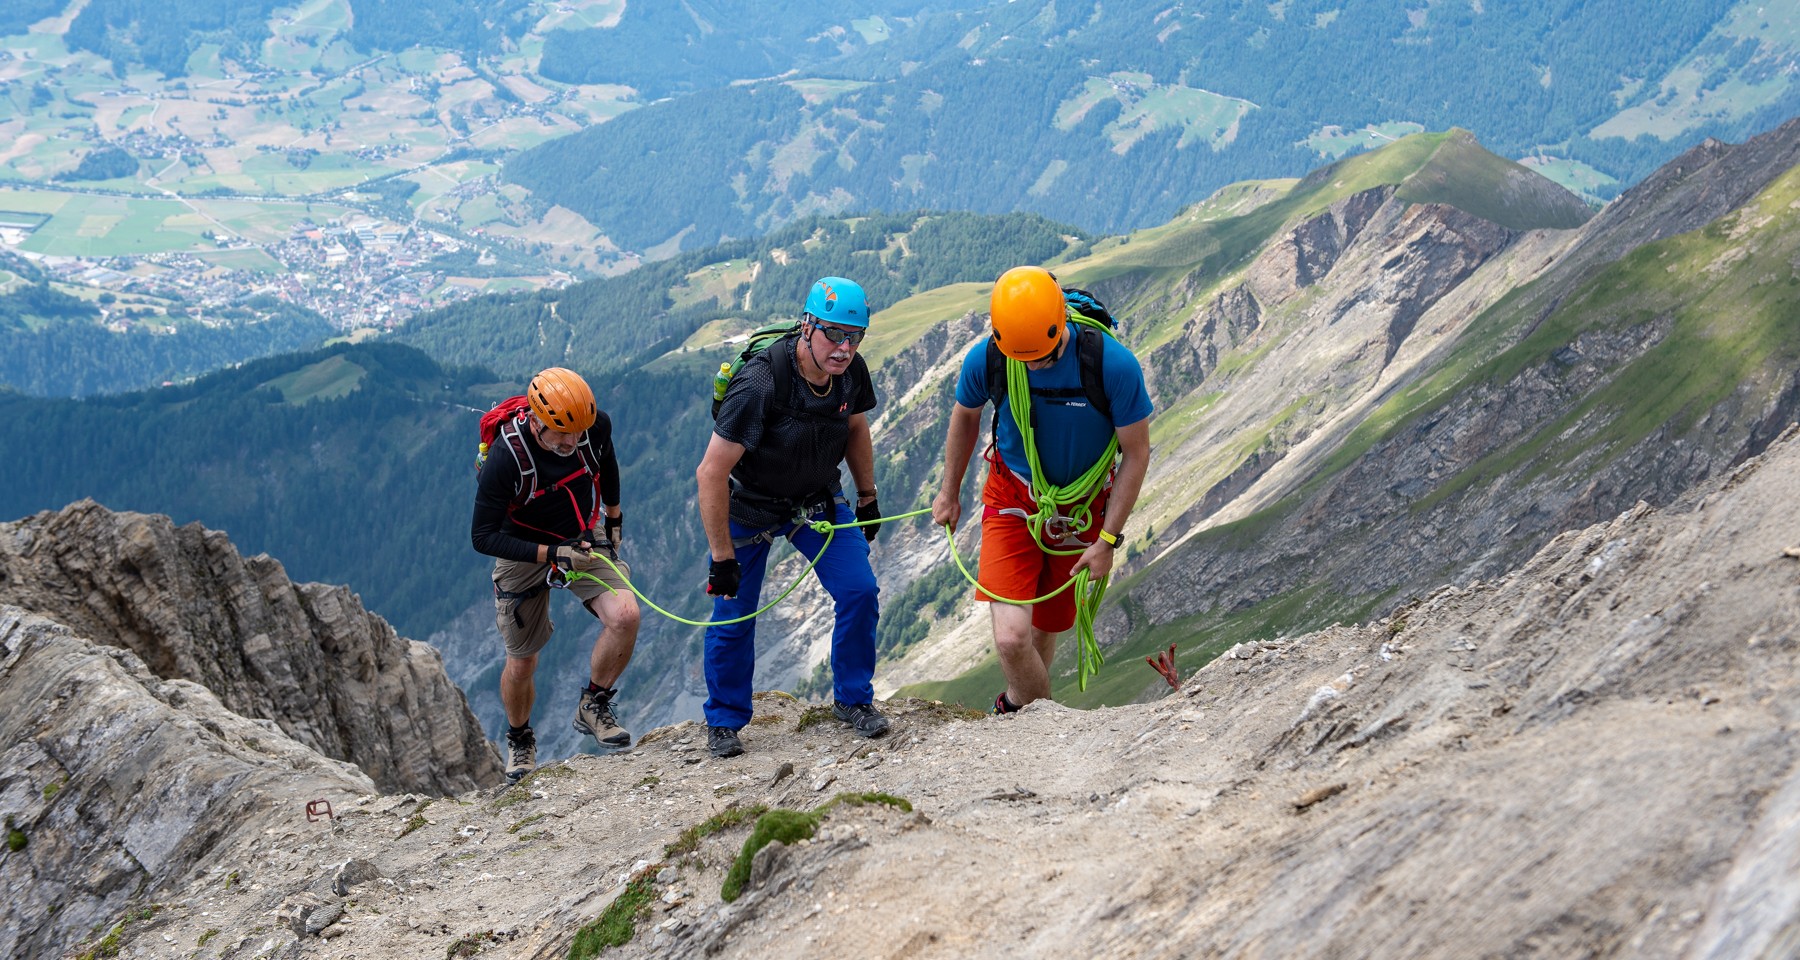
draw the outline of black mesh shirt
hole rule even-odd
[[[730,519],[744,526],[766,528],[794,519],[800,508],[837,490],[849,433],[848,418],[876,407],[875,392],[865,363],[859,355],[845,374],[834,378],[825,396],[819,396],[799,371],[792,340],[784,340],[746,361],[733,378],[718,412],[714,432],[723,439],[742,445],[746,452],[732,472]],[[776,402],[772,362],[790,364],[789,390],[784,402]]]

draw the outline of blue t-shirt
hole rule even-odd
[[[1082,396],[1063,398],[1032,397],[1032,404],[1037,413],[1035,432],[1040,460],[1050,483],[1061,486],[1076,480],[1102,456],[1116,427],[1133,425],[1154,412],[1138,360],[1126,347],[1105,335],[1102,365],[1103,386],[1113,411],[1110,422]],[[1030,479],[1031,471],[1021,435],[1008,406],[1003,383],[1000,397],[990,398],[986,380],[987,340],[980,341],[965,356],[954,397],[960,406],[978,408],[995,398],[999,406],[997,447],[1003,462],[1018,475]],[[1076,346],[1077,327],[1071,323],[1066,332],[1068,346],[1053,367],[1039,371],[1027,370],[1028,383],[1035,388],[1081,388],[1081,378]]]

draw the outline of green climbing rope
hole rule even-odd
[[[809,522],[808,526],[816,532],[826,534],[825,543],[793,582],[774,599],[752,613],[731,619],[718,621],[699,621],[685,618],[663,608],[641,592],[612,560],[600,552],[591,552],[590,556],[607,564],[631,592],[648,607],[670,620],[690,626],[704,627],[737,623],[753,619],[775,606],[790,595],[819,562],[838,530],[863,527],[884,522],[905,519],[931,512],[928,507],[889,517],[881,517],[866,521],[843,523],[822,520]],[[606,587],[610,592],[617,593],[617,589],[603,579],[582,571],[570,571],[567,575],[568,581],[592,580]]]

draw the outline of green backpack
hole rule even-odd
[[[758,329],[752,333],[737,355],[730,361],[722,363],[713,380],[712,417],[716,420],[730,381],[749,359],[786,339],[798,336],[800,329],[799,321],[791,321]],[[772,363],[771,370],[776,387],[775,396],[786,397],[789,387],[790,364],[786,363]]]

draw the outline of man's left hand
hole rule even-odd
[[[1103,542],[1096,542],[1083,552],[1072,569],[1071,576],[1083,570],[1087,571],[1092,579],[1098,580],[1108,576],[1114,561],[1114,548]]]
[[[878,498],[870,497],[866,503],[860,503],[855,511],[855,519],[860,522],[879,519],[882,515],[878,503]],[[876,537],[880,524],[871,524],[861,528],[868,541],[872,542]]]
[[[620,516],[611,516],[605,517],[603,525],[603,535],[612,547],[616,550],[621,540],[622,532],[622,512]]]

